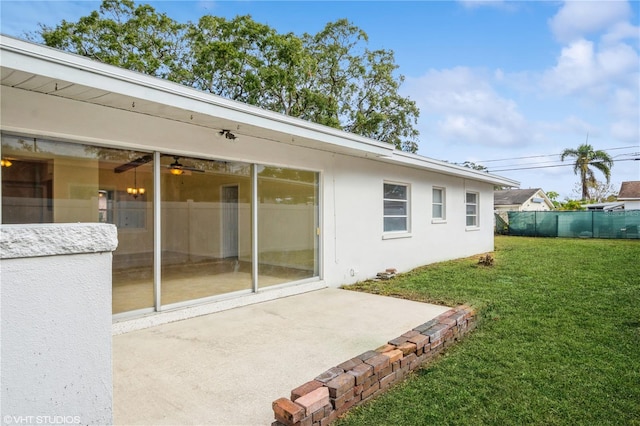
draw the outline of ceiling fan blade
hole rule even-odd
[[[114,173],[121,173],[140,166],[145,164],[149,162],[153,159],[153,154],[149,154],[138,158],[114,168]]]

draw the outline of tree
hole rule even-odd
[[[590,203],[594,203],[611,202],[617,200],[617,191],[613,184],[604,183],[596,180],[592,183],[589,183],[588,187],[589,199]],[[581,192],[581,185],[577,182],[573,189],[573,193],[579,195]]]
[[[546,194],[549,199],[557,210],[561,205],[561,203],[556,199],[558,198],[560,194],[557,192],[553,191],[550,191],[546,192]]]
[[[589,187],[597,182],[595,178],[594,173],[591,167],[595,168],[604,174],[607,183],[609,185],[611,169],[613,166],[613,160],[605,151],[599,150],[594,150],[591,145],[586,143],[581,145],[576,149],[569,148],[564,150],[561,155],[561,161],[568,157],[575,158],[574,168],[574,173],[580,176],[580,182],[582,191],[582,201],[590,200]]]
[[[38,35],[46,45],[94,59],[109,64],[163,78],[167,78],[177,67],[182,57],[186,54],[183,39],[185,27],[163,14],[159,14],[149,5],[136,6],[132,0],[104,0],[99,9],[73,23],[64,20],[54,28],[42,25],[37,33],[28,35],[32,41],[38,41]]]
[[[466,161],[461,164],[464,167],[469,168],[474,170],[483,171],[488,171],[488,168],[485,166],[478,164],[477,164],[474,162],[468,161]]]
[[[30,36],[35,42],[38,35],[45,44],[114,65],[167,79],[217,95],[393,144],[397,149],[416,153],[418,132],[415,128],[419,111],[414,101],[399,95],[398,91],[404,79],[397,71],[392,50],[368,50],[368,36],[361,29],[344,19],[329,23],[318,34],[297,36],[291,33],[281,34],[267,25],[255,22],[249,15],[228,19],[209,15],[203,16],[195,23],[181,24],[147,5],[136,6],[132,0],[103,0],[100,9],[74,23],[63,21],[55,27],[41,26],[39,32]]]

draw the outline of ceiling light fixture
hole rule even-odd
[[[10,160],[6,159],[2,159],[1,161],[0,159],[0,166],[3,167],[9,167],[13,164]]]
[[[134,170],[134,186],[132,187],[128,187],[127,189],[127,193],[131,195],[135,198],[136,198],[140,195],[142,195],[146,192],[145,188],[141,187],[137,187],[137,172],[135,167]]]
[[[224,129],[220,131],[219,134],[225,136],[225,138],[231,140],[235,140],[237,137],[229,130]]]
[[[174,159],[175,161],[169,165],[169,172],[174,175],[182,175],[184,171],[183,170],[183,165],[179,163],[177,155]]]

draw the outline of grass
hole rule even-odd
[[[467,303],[479,307],[482,321],[479,328],[433,363],[420,370],[375,400],[351,411],[337,425],[513,425],[526,424],[551,425],[640,425],[640,241],[576,239],[539,239],[519,237],[496,237],[495,266],[487,267],[477,265],[477,258],[452,261],[426,266],[388,281],[358,283],[350,289],[448,305]]]

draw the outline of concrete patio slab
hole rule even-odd
[[[271,402],[280,397],[289,397],[290,391],[328,369],[361,353],[375,348],[446,311],[446,307],[332,288],[302,294],[158,326],[113,337],[114,391],[114,419],[116,424],[175,425],[269,425],[273,420]]]

